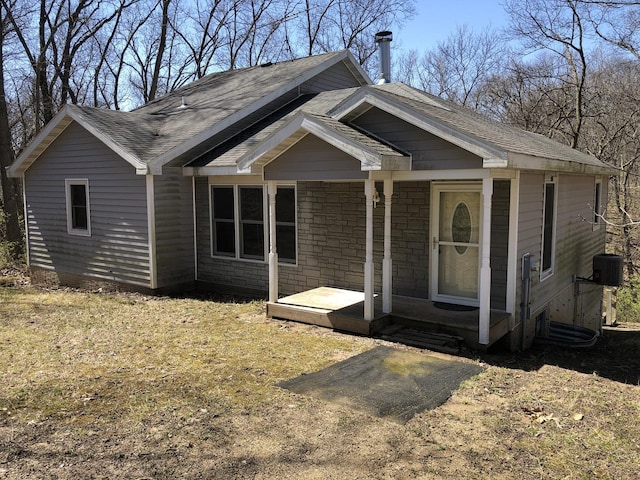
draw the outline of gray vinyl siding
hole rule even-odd
[[[264,176],[266,180],[296,180],[366,179],[369,173],[362,171],[360,161],[332,146],[312,134],[308,134],[273,161],[264,167]]]
[[[182,176],[182,168],[163,168],[163,175],[154,177],[155,215],[157,287],[161,288],[191,282],[195,279],[193,227],[192,190],[192,179]]]
[[[494,180],[492,203],[491,236],[490,255],[491,259],[490,263],[491,269],[491,308],[501,310],[506,310],[507,265],[508,261],[509,231],[510,197],[510,180]]]
[[[418,170],[477,168],[482,168],[482,159],[479,157],[417,127],[377,108],[372,108],[355,119],[352,123],[406,151],[411,152],[412,156],[412,170]]]
[[[361,86],[359,82],[354,76],[347,66],[345,62],[339,62],[339,63],[325,70],[320,74],[303,83],[300,88],[301,93],[315,93],[346,88],[356,87]]]
[[[555,254],[553,274],[540,282],[540,272],[532,272],[531,303],[532,318],[526,331],[531,335],[535,315],[553,303],[554,306],[576,301],[573,297],[572,276],[591,277],[593,256],[604,252],[606,232],[604,225],[594,230],[591,220],[593,218],[594,184],[594,176],[559,174],[557,188],[557,208]],[[523,173],[520,178],[520,204],[518,234],[518,258],[528,252],[539,262],[541,257],[544,186],[544,173]],[[600,297],[592,292],[587,297],[577,299],[581,302],[583,315],[598,315]],[[557,309],[555,316],[557,320],[572,323],[573,307],[561,314]],[[602,200],[606,200],[606,184],[602,184]],[[518,284],[518,296],[522,293]]]
[[[145,178],[135,174],[135,169],[76,123],[72,123],[25,173],[26,208],[29,237],[29,257],[31,266],[73,274],[84,275],[105,280],[149,286],[150,280]],[[89,179],[89,189],[91,237],[67,234],[65,179],[83,179]]]

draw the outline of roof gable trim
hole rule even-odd
[[[332,118],[339,119],[348,118],[349,114],[360,107],[367,105],[378,108],[423,130],[447,141],[484,159],[491,160],[491,168],[495,168],[498,163],[506,167],[507,152],[492,145],[462,132],[432,118],[418,112],[408,106],[398,102],[371,88],[366,87],[361,89],[354,95],[328,113]]]
[[[275,150],[279,150],[276,156],[281,154],[308,134],[312,134],[338,149],[359,160],[363,171],[378,170],[409,170],[411,165],[411,157],[400,153],[396,154],[386,154],[375,151],[368,146],[348,137],[325,123],[319,118],[304,112],[299,112],[286,124],[268,138],[263,141],[253,150],[242,157],[238,163],[238,173],[260,173],[263,167],[275,158],[267,155]]]
[[[77,122],[92,135],[112,150],[136,169],[136,174],[143,175],[147,173],[147,166],[136,157],[124,149],[101,131],[93,126],[82,116],[81,111],[78,107],[70,105],[65,105],[60,111],[44,128],[18,157],[14,163],[8,168],[8,175],[14,177],[22,176],[26,171],[53,143],[66,129],[73,121]]]

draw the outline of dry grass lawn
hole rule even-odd
[[[607,331],[595,348],[581,351],[537,350],[518,356],[506,353],[462,358],[486,366],[484,372],[464,383],[444,405],[419,415],[403,425],[277,388],[277,382],[317,370],[386,342],[336,333],[326,329],[266,319],[262,302],[237,302],[232,299],[157,298],[134,294],[96,293],[0,286],[0,479],[43,478],[331,479],[538,478],[637,478],[640,474],[640,332],[629,328]]]

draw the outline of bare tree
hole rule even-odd
[[[596,33],[601,39],[629,53],[640,61],[640,1],[634,0],[603,1],[593,0],[579,0],[578,3],[584,4]]]
[[[458,27],[455,32],[445,40],[438,43],[434,49],[426,52],[420,57],[414,52],[410,52],[400,60],[402,79],[424,90],[462,105],[479,110],[483,109],[484,98],[489,78],[501,74],[508,51],[504,42],[496,41],[499,34],[489,27],[478,33],[464,25]]]
[[[569,86],[573,99],[570,112],[563,112],[564,119],[561,123],[563,130],[568,136],[568,143],[575,149],[579,144],[581,131],[584,121],[585,87],[587,76],[587,57],[585,47],[585,12],[579,0],[508,0],[505,5],[506,10],[510,17],[510,30],[512,35],[521,39],[530,52],[542,50],[554,53],[565,62],[566,71],[559,79]]]
[[[3,3],[0,7],[0,182],[2,206],[4,229],[4,239],[9,242],[19,252],[22,246],[22,236],[19,217],[20,207],[18,186],[14,180],[8,178],[6,169],[13,161],[14,153],[12,148],[11,133],[7,103],[7,97],[5,93],[5,63],[4,52],[10,29],[10,23]]]
[[[610,211],[607,221],[612,239],[611,246],[624,257],[626,272],[629,278],[640,273],[639,229],[640,225],[640,206],[636,201],[640,168],[640,64],[623,57],[608,57],[600,60],[590,82],[597,93],[591,100],[590,105],[592,112],[591,120],[585,125],[584,137],[584,149],[615,166],[620,173],[612,178],[611,187],[611,196],[614,206]]]

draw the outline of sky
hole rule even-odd
[[[393,31],[394,46],[407,50],[415,49],[420,52],[430,48],[440,41],[446,40],[449,36],[455,32],[457,27],[466,24],[478,33],[488,25],[498,29],[506,26],[508,21],[507,16],[502,5],[504,0],[417,0],[417,14],[414,18],[403,25],[401,31]]]

